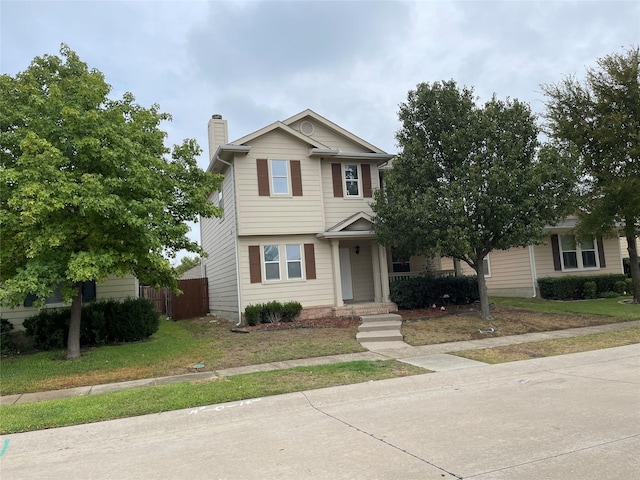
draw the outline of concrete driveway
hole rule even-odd
[[[575,480],[640,479],[640,344],[610,349],[492,366],[484,365],[404,378],[303,392],[107,422],[6,436],[0,439],[5,447],[0,462],[1,480],[24,479],[408,479],[552,479]]]

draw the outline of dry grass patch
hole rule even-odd
[[[403,322],[402,332],[406,342],[412,345],[422,345],[487,338],[566,329],[615,323],[619,322],[620,318],[594,315],[542,312],[503,306],[496,306],[492,311],[493,320],[487,321],[482,321],[478,312],[455,313],[447,316],[417,320],[407,320]],[[491,328],[496,331],[489,333],[480,333],[479,330],[486,330]]]
[[[455,355],[492,364],[509,362],[551,356],[568,354],[640,343],[640,328],[631,328],[623,330],[601,333],[569,338],[548,340],[486,349],[455,352]]]

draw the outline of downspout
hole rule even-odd
[[[234,242],[236,271],[237,291],[238,315],[238,321],[235,326],[240,326],[242,322],[241,300],[240,283],[239,253],[237,232],[238,232],[237,198],[236,196],[235,173],[234,164],[231,163],[224,160],[218,155],[216,155],[216,160],[230,167],[232,176],[233,193],[234,203],[234,220],[235,236]]]
[[[536,286],[537,282],[537,274],[535,266],[535,261],[534,248],[532,244],[529,244],[529,248],[530,266],[532,278],[532,289],[533,293],[532,298],[537,298],[537,290]]]

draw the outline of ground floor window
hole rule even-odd
[[[575,235],[562,235],[560,238],[560,245],[562,265],[563,270],[597,268],[599,267],[598,261],[598,257],[594,240],[587,240],[577,241]]]

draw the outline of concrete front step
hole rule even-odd
[[[370,315],[361,315],[360,318],[363,324],[368,324],[381,322],[392,321],[397,321],[401,322],[403,318],[399,315],[395,314],[374,314]]]
[[[366,323],[362,323],[358,328],[359,333],[360,332],[382,331],[389,330],[398,330],[401,328],[402,322],[393,320],[391,321],[379,321]]]
[[[373,331],[359,332],[355,335],[358,342],[378,342],[399,341],[403,341],[403,337],[398,328],[394,330],[383,330]]]

